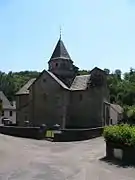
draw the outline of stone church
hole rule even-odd
[[[79,128],[96,127],[103,126],[110,123],[110,114],[111,105],[109,102],[109,93],[107,85],[107,80],[106,75],[104,71],[96,67],[90,71],[89,75],[78,75],[78,67],[75,66],[61,38],[58,41],[56,46],[48,63],[48,70],[43,70],[37,79],[32,79],[27,82],[16,94],[17,117],[17,121],[19,125],[25,125],[26,120],[33,126],[40,126],[41,124],[45,124],[50,127],[56,124],[59,124],[61,128]],[[116,107],[115,116],[116,121],[119,114]]]

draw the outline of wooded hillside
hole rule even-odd
[[[124,73],[123,77],[121,77],[122,75],[120,74],[122,74],[121,70],[117,69],[114,73],[110,72],[110,70],[106,69],[104,69],[108,76],[108,84],[110,91],[110,101],[113,102],[115,101],[116,102],[122,105],[127,105],[131,106],[135,104],[135,71],[132,67],[129,71],[129,72]],[[14,100],[14,95],[20,88],[22,86],[30,79],[32,78],[36,78],[39,74],[39,72],[33,71],[22,71],[20,72],[10,72],[7,74],[3,72],[0,72],[0,90],[4,92],[7,97],[11,100]],[[81,70],[80,69],[79,74],[87,74],[90,72],[86,70]]]

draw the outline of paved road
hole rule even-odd
[[[86,141],[78,142],[64,142],[66,143],[61,142],[53,143],[55,142],[42,141],[26,139],[17,138],[8,136],[0,135],[0,180],[91,180],[117,180],[115,179],[122,180],[131,180],[135,179],[135,169],[130,167],[130,168],[117,167],[116,165],[111,165],[105,162],[100,160],[105,154],[105,146],[104,142],[102,138],[98,138]]]

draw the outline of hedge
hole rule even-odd
[[[131,126],[127,124],[120,124],[122,125],[109,126],[104,128],[103,135],[106,141],[115,143],[128,146],[135,146],[135,126]]]

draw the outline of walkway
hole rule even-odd
[[[135,169],[130,167],[131,168],[125,168],[114,165],[109,164],[106,162],[99,160],[104,157],[105,153],[105,144],[103,138],[98,138],[86,141],[78,142],[59,142],[55,143],[42,140],[41,141],[37,140],[24,139],[12,137],[10,136],[0,135],[0,180],[91,180],[116,180],[114,179],[123,180],[131,180],[135,179]]]

